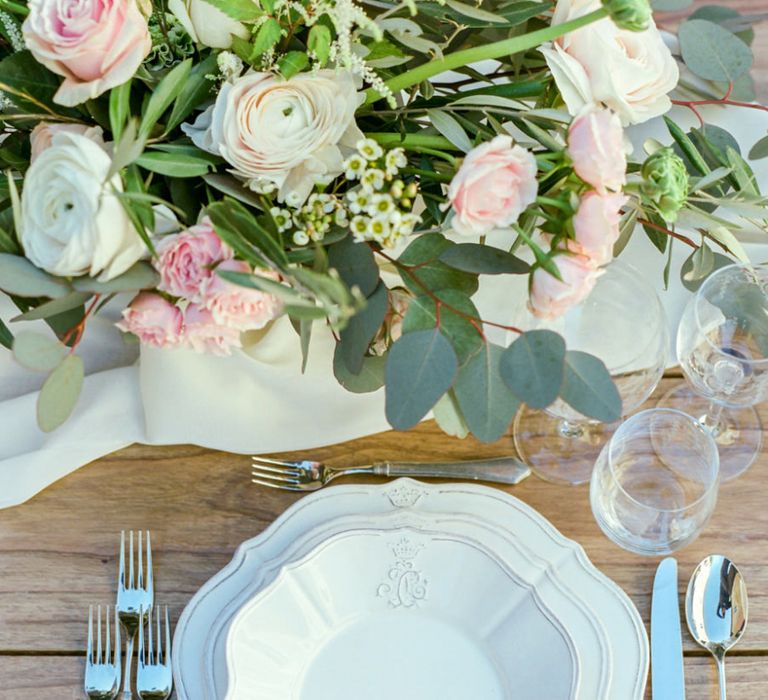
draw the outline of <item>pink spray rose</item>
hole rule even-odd
[[[591,258],[594,263],[599,266],[607,264],[613,258],[613,247],[620,235],[619,225],[621,217],[620,209],[626,202],[628,198],[620,193],[611,193],[603,195],[593,192],[588,192],[581,200],[577,211],[573,219],[576,240],[582,253]]]
[[[58,133],[64,132],[82,135],[88,138],[101,147],[105,146],[102,127],[96,126],[89,126],[81,124],[69,124],[61,123],[39,122],[35,127],[30,134],[31,158],[31,163],[45,150],[52,145],[53,136]]]
[[[154,264],[161,277],[159,288],[173,295],[185,298],[196,303],[202,303],[205,297],[207,286],[215,276],[213,269],[220,261],[231,259],[234,255],[230,248],[223,243],[216,233],[207,216],[198,224],[180,233],[165,237],[157,247],[158,257]]]
[[[568,135],[568,152],[572,160],[576,174],[602,194],[609,190],[620,191],[626,181],[626,170],[627,164],[622,126],[618,115],[606,109],[598,109],[586,108],[571,124]]]
[[[56,103],[66,106],[74,106],[96,97],[131,78],[151,49],[151,40],[146,21],[135,0],[29,0],[29,13],[22,27],[25,42],[35,59],[57,74],[65,78],[54,97]]]
[[[183,318],[181,310],[158,294],[147,292],[141,292],[122,313],[124,319],[116,324],[118,328],[125,332],[130,332],[136,335],[142,343],[156,347],[171,347],[178,344],[182,332]]]
[[[269,293],[234,284],[214,275],[207,287],[204,305],[210,312],[215,323],[242,331],[260,329],[281,313],[282,305],[278,298]],[[243,261],[228,260],[221,263],[216,269],[251,274],[250,266]],[[260,270],[257,274],[274,280],[278,280],[278,275],[268,270]]]
[[[451,225],[458,233],[466,235],[479,235],[487,233],[495,228],[508,226],[516,222],[523,210],[536,199],[538,184],[536,178],[537,166],[534,156],[522,147],[513,144],[511,136],[499,135],[489,142],[479,145],[470,152],[450,184],[448,197],[455,214]]]
[[[231,355],[233,348],[241,347],[240,330],[217,324],[209,310],[197,304],[189,304],[185,311],[184,318],[185,329],[184,334],[184,344],[199,353],[208,353],[223,356]]]
[[[592,290],[600,272],[592,260],[584,255],[569,253],[556,256],[555,262],[561,274],[562,282],[542,268],[537,268],[533,273],[529,305],[531,312],[539,318],[550,320],[555,319],[564,314],[568,309],[584,300]]]

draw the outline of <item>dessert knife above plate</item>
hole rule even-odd
[[[684,700],[685,693],[680,615],[678,595],[677,561],[672,557],[668,557],[660,563],[654,579],[651,615],[651,650],[652,694],[653,700]]]

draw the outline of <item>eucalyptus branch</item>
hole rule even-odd
[[[700,246],[691,239],[684,235],[652,222],[646,219],[638,218],[636,222],[655,230],[661,232],[685,243],[694,249],[698,249]]]

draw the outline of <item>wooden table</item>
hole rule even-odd
[[[120,529],[148,529],[152,531],[157,601],[171,606],[174,622],[194,592],[229,560],[238,544],[260,532],[299,497],[249,484],[249,458],[188,446],[162,447],[135,446],[108,456],[60,481],[21,507],[0,512],[0,700],[81,698],[88,605],[114,602]],[[709,552],[727,553],[741,567],[749,587],[749,624],[745,636],[728,659],[730,700],[758,700],[768,697],[768,521],[768,455],[764,455],[744,477],[723,486],[715,515],[699,540],[678,554],[682,593],[695,564]],[[553,485],[532,477],[509,491],[539,511],[567,536],[581,542],[594,564],[625,589],[648,622],[653,574],[659,559],[648,559],[625,552],[608,541],[598,529],[590,513],[587,488]],[[341,465],[398,457],[418,460],[467,459],[509,454],[514,449],[509,436],[493,446],[447,438],[429,421],[406,435],[390,432],[310,452],[313,456]],[[715,699],[715,667],[684,631],[688,700]],[[663,380],[656,396],[681,380],[670,376]],[[763,420],[768,423],[768,407],[763,409]]]

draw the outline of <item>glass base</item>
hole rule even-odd
[[[688,384],[682,384],[668,392],[659,402],[658,407],[674,408],[694,417],[711,432],[719,448],[720,474],[721,481],[728,481],[742,475],[753,462],[759,453],[762,445],[762,425],[758,414],[754,407],[734,408],[724,407],[715,426],[710,426],[707,420],[710,404],[708,400],[694,392]]]
[[[555,418],[544,412],[533,410],[523,406],[515,417],[513,434],[515,446],[520,457],[531,469],[534,474],[547,481],[575,485],[586,483],[590,480],[594,465],[603,447],[609,440],[619,423],[608,424],[596,423],[571,423]]]

